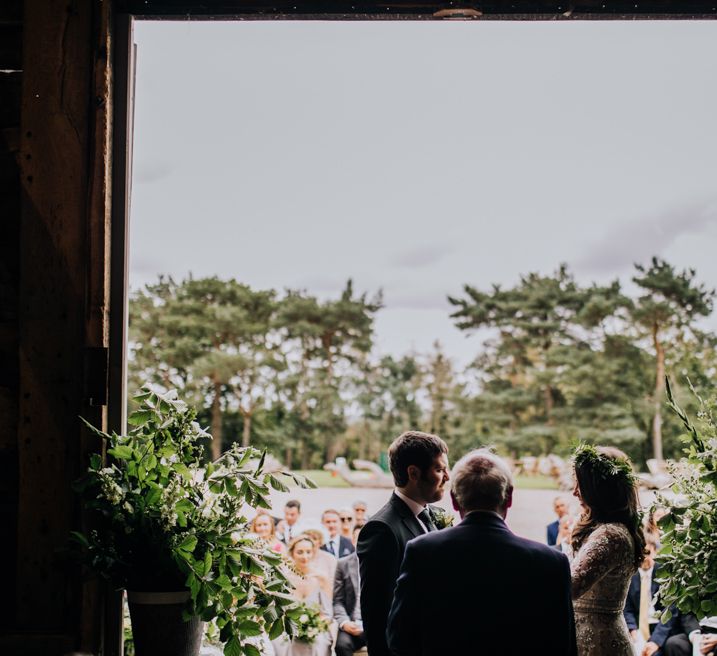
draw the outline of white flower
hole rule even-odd
[[[306,614],[302,614],[299,618],[299,623],[300,621],[303,625],[304,624],[308,623],[309,619],[308,615]]]

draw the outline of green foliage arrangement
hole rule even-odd
[[[624,459],[617,460],[600,454],[595,446],[588,443],[582,442],[576,448],[573,455],[573,462],[576,467],[580,467],[584,464],[589,463],[592,469],[603,479],[621,475],[633,484],[638,483],[631,465],[629,461]]]
[[[282,568],[282,558],[249,534],[247,513],[258,507],[269,508],[269,489],[287,490],[285,484],[276,475],[263,472],[264,452],[235,445],[214,462],[203,465],[201,441],[209,437],[195,420],[195,411],[177,398],[176,392],[160,394],[145,387],[135,398],[138,408],[127,421],[134,428],[125,436],[107,434],[87,424],[90,429],[105,440],[111,463],[104,467],[99,455],[93,456],[87,473],[75,484],[93,515],[90,532],[72,534],[91,568],[119,588],[147,591],[189,590],[191,596],[184,616],[198,615],[205,621],[215,620],[228,656],[259,656],[259,651],[250,639],[265,632],[272,638],[295,630],[286,611],[292,608],[291,587]],[[315,487],[308,479],[288,472],[280,472],[302,487]]]
[[[671,499],[659,494],[655,502],[671,511],[659,521],[665,535],[657,558],[661,564],[661,585],[659,593],[665,609],[674,604],[682,613],[693,613],[699,618],[717,614],[717,483],[717,425],[714,414],[717,398],[707,401],[697,396],[700,406],[695,424],[674,400],[670,386],[667,380],[668,404],[681,420],[686,430],[683,437],[685,460],[673,469],[674,482],[672,489],[676,498]],[[672,613],[665,611],[663,621],[668,620]]]

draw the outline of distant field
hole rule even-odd
[[[336,487],[344,488],[349,486],[339,475],[334,476],[332,472],[321,470],[307,470],[296,472],[311,478],[319,487],[326,488]],[[517,476],[515,479],[516,488],[523,489],[557,490],[558,486],[555,480],[550,477],[539,475],[533,476]]]

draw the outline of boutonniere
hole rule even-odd
[[[455,516],[441,508],[431,507],[431,513],[433,522],[438,529],[444,529],[453,526],[455,520]]]

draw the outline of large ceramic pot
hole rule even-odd
[[[201,646],[204,624],[197,615],[192,617],[186,623],[182,616],[190,592],[139,592],[127,591],[128,601],[136,656],[198,656]]]

